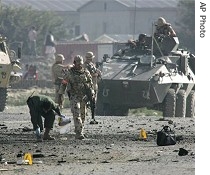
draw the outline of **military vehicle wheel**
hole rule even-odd
[[[0,88],[0,112],[4,111],[6,105],[7,93],[7,89],[5,88]]]
[[[175,117],[176,100],[176,96],[175,91],[174,89],[169,89],[169,90],[164,100],[163,115],[163,117]]]
[[[186,109],[186,94],[185,90],[181,89],[177,94],[176,103],[176,108],[175,117],[185,117]]]
[[[195,115],[195,92],[193,89],[188,96],[187,99],[186,113],[186,117],[194,117]]]

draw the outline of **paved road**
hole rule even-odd
[[[10,107],[4,112],[0,113],[1,122],[0,131],[0,153],[8,164],[0,163],[0,170],[4,169],[8,171],[0,171],[0,174],[12,175],[16,174],[27,175],[33,174],[46,175],[108,175],[106,174],[115,175],[166,175],[195,175],[195,123],[194,118],[172,118],[162,121],[158,120],[162,117],[146,116],[129,116],[125,117],[107,116],[96,116],[97,121],[99,121],[99,125],[90,125],[90,116],[87,117],[85,128],[86,134],[89,137],[83,141],[74,139],[74,128],[73,123],[69,123],[68,134],[60,134],[62,128],[57,125],[57,119],[55,122],[55,126],[51,134],[56,138],[56,141],[45,141],[40,143],[36,143],[33,131],[23,132],[24,127],[32,128],[27,106],[21,107]],[[181,139],[176,145],[161,147],[156,145],[156,131],[160,130],[163,125],[169,125]],[[19,151],[31,153],[34,157],[33,162],[42,161],[42,164],[24,165],[16,165],[16,156]],[[148,141],[142,141],[138,139],[140,128],[144,128],[147,132],[148,136]],[[177,155],[180,147],[188,150],[188,155],[182,156]],[[63,113],[71,117],[69,111],[65,109]],[[171,120],[172,124],[167,123]]]

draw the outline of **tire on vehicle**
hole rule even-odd
[[[179,90],[176,96],[176,106],[175,117],[185,117],[186,111],[186,91],[182,89],[180,90]]]
[[[186,102],[187,100],[186,104],[187,102],[186,107],[186,117],[194,117],[195,115],[195,92],[193,89],[188,96]]]
[[[163,117],[175,117],[176,101],[176,97],[175,90],[173,89],[169,89],[169,90],[164,100],[163,115]]]

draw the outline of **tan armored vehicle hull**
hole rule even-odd
[[[15,83],[21,80],[22,75],[20,71],[21,69],[20,65],[19,67],[19,62],[15,59],[16,55],[16,53],[8,48],[6,44],[6,39],[0,36],[0,112],[1,112],[5,109],[7,97],[7,90],[10,84]],[[20,52],[21,52],[19,48],[18,50],[18,58],[20,58]]]

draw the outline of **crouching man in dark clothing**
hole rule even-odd
[[[53,126],[55,120],[55,116],[56,114],[60,116],[61,116],[60,110],[58,106],[50,97],[43,95],[35,95],[28,98],[27,103],[28,106],[30,111],[31,121],[32,122],[34,131],[36,131],[36,135],[38,140],[41,141],[41,131],[43,131],[43,125],[42,116],[44,119],[44,124],[45,132],[44,130],[43,140],[55,140],[55,138],[51,137],[49,134],[50,130],[54,127]]]

